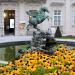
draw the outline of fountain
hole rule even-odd
[[[49,53],[49,52],[52,53],[53,53],[52,47],[56,44],[56,42],[54,38],[50,36],[52,34],[48,32],[49,31],[45,32],[43,31],[36,26],[41,23],[47,19],[48,19],[49,22],[50,17],[49,16],[45,14],[45,12],[49,13],[48,9],[45,7],[43,7],[41,8],[38,10],[33,12],[29,11],[27,11],[27,13],[29,16],[29,24],[27,26],[27,30],[29,30],[29,26],[31,26],[32,25],[35,30],[36,28],[36,31],[33,31],[33,37],[31,43],[32,49],[33,51],[33,48],[37,50],[42,50]],[[51,50],[51,51],[50,52],[50,50]]]

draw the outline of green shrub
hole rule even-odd
[[[57,38],[62,37],[62,36],[59,26],[58,26],[55,33],[54,37]]]

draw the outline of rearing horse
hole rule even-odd
[[[27,26],[28,31],[30,29],[28,27],[32,25],[33,27],[34,28],[38,30],[39,30],[37,27],[37,25],[41,23],[46,19],[50,20],[49,19],[49,16],[45,14],[45,12],[49,13],[48,9],[46,7],[42,7],[42,8],[39,9],[41,10],[32,11],[34,12],[28,11],[27,12],[28,16],[29,14],[29,24]]]

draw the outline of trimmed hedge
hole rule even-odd
[[[58,26],[55,33],[54,37],[57,38],[62,37],[62,36],[59,26]]]

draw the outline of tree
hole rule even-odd
[[[55,33],[54,37],[57,38],[62,37],[62,36],[59,26],[58,26]]]

